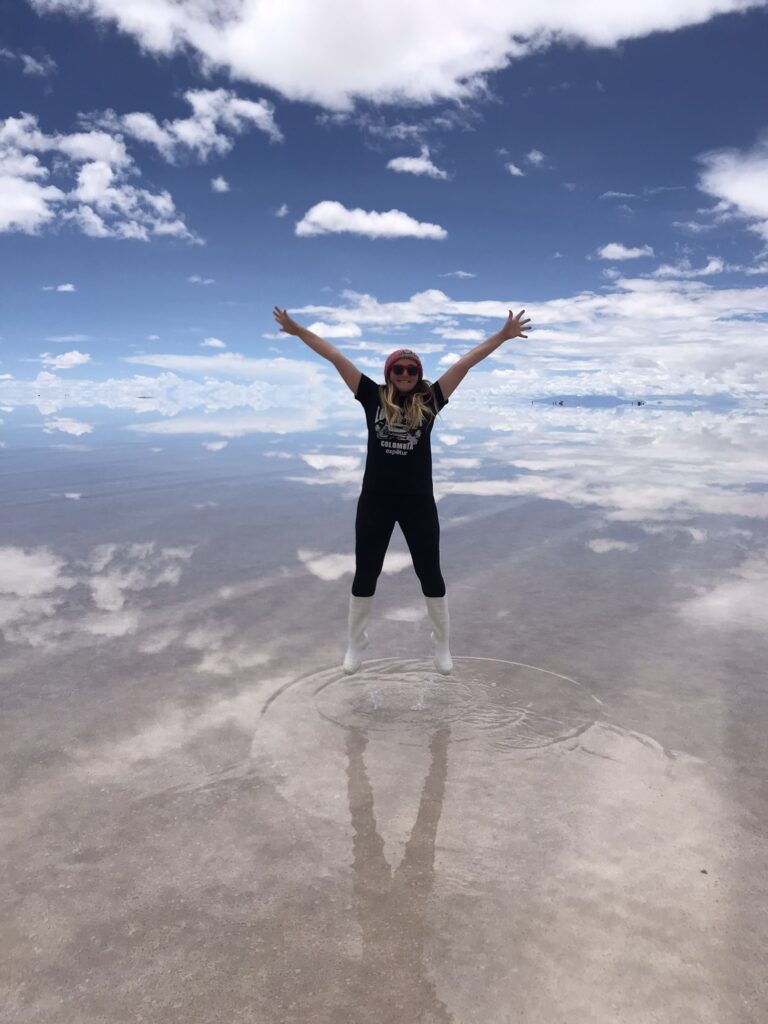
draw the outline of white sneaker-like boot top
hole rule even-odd
[[[366,597],[358,597],[351,594],[350,597],[348,619],[348,646],[343,663],[344,673],[351,674],[357,671],[362,663],[362,650],[368,646],[368,636],[365,627],[369,620],[373,595]]]
[[[443,674],[450,674],[453,664],[449,649],[449,617],[447,597],[429,597],[424,595],[426,605],[429,617],[434,628],[431,637],[434,641],[434,663],[437,670]]]

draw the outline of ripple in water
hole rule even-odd
[[[275,701],[300,697],[306,703],[309,687],[314,708],[322,718],[345,728],[356,727],[372,732],[396,729],[406,740],[410,734],[433,730],[436,726],[451,725],[452,741],[509,751],[544,747],[570,739],[591,726],[600,715],[601,702],[574,679],[534,666],[491,658],[454,657],[454,675],[436,678],[422,660],[384,659],[366,662],[358,673],[348,676],[337,669],[311,674],[273,695],[263,709],[265,714]]]

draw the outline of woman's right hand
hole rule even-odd
[[[292,335],[298,335],[302,327],[290,317],[285,309],[281,310],[279,307],[275,306],[273,312],[275,319],[280,325],[283,332]]]

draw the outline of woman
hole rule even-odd
[[[422,364],[415,351],[399,348],[387,358],[384,369],[385,385],[379,386],[332,345],[293,321],[284,309],[275,306],[273,313],[283,332],[300,337],[308,346],[333,363],[365,411],[368,430],[366,466],[356,514],[356,570],[351,589],[348,619],[348,647],[342,667],[348,675],[360,669],[362,650],[368,645],[367,627],[375,588],[396,521],[400,526],[408,545],[434,630],[431,635],[435,643],[434,664],[438,671],[447,675],[453,670],[449,646],[449,618],[445,585],[439,566],[439,521],[433,493],[430,436],[434,420],[469,369],[510,338],[519,337],[531,319],[520,321],[525,310],[514,316],[511,310],[504,328],[462,357],[433,384],[423,378]]]

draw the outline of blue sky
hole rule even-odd
[[[275,302],[337,345],[364,371],[381,380],[387,352],[406,343],[421,353],[430,380],[502,324],[508,307],[525,307],[534,324],[529,341],[508,343],[472,371],[456,397],[473,389],[533,398],[559,393],[760,397],[768,384],[765,354],[768,307],[768,123],[764,58],[768,41],[768,4],[693,0],[685,5],[596,3],[566,14],[561,4],[480,3],[446,17],[439,3],[396,4],[374,25],[378,5],[360,3],[335,21],[301,0],[284,3],[265,23],[263,3],[234,3],[229,22],[217,23],[214,4],[159,1],[143,12],[109,0],[37,0],[4,4],[0,42],[0,253],[3,267],[0,324],[0,387],[10,408],[44,391],[57,408],[113,403],[118,392],[130,406],[150,378],[199,407],[201,390],[226,389],[231,403],[250,408],[278,384],[287,404],[326,381],[339,401],[348,400],[333,368],[294,339],[280,335],[270,313]]]

